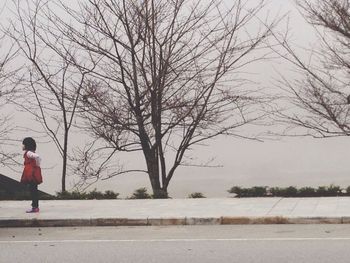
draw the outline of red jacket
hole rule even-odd
[[[24,154],[24,169],[22,174],[21,181],[23,183],[28,183],[33,182],[37,184],[41,184],[42,183],[42,179],[41,168],[36,164],[36,160],[27,156],[27,150]]]

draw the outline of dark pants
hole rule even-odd
[[[38,185],[36,183],[32,182],[29,185],[30,192],[32,201],[32,207],[34,208],[38,208],[39,206],[39,200],[38,189]]]

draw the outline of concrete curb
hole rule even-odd
[[[343,217],[290,217],[277,216],[273,217],[222,217],[222,223],[220,223],[224,225],[245,224],[341,224],[350,223],[350,221],[346,222]]]
[[[189,218],[155,218],[139,219],[117,218],[104,218],[82,219],[10,219],[0,220],[0,228],[13,227],[73,227],[96,226],[167,226],[190,225],[244,225],[267,224],[350,224],[350,217],[289,217],[273,216],[271,217],[227,217]]]

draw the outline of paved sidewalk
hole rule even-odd
[[[29,208],[30,201],[0,201],[0,227],[26,227],[59,226],[103,226],[158,225],[237,224],[316,224],[320,223],[339,224],[350,223],[350,197],[327,197],[323,198],[229,198],[213,199],[209,198],[201,199],[131,200],[80,200],[40,201],[40,213],[34,214],[26,214],[25,210]]]

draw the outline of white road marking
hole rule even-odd
[[[122,243],[126,243],[139,242],[139,243],[146,242],[207,242],[212,241],[216,242],[229,241],[237,242],[256,241],[350,241],[350,237],[333,237],[335,238],[327,237],[323,238],[239,238],[217,239],[149,239],[139,240],[135,239],[125,240],[112,240],[114,239],[108,240],[8,240],[4,240],[0,241],[0,244],[8,244],[43,243],[118,243],[118,242]]]

